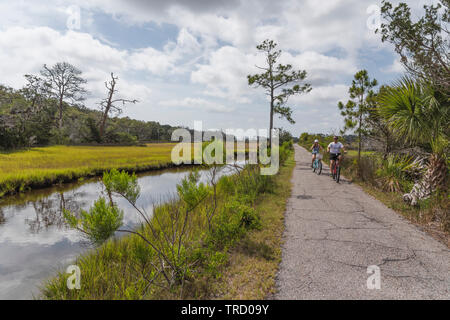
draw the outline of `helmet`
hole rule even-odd
[[[319,142],[317,138],[316,140],[315,138],[314,143],[318,143]]]

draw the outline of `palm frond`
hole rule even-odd
[[[428,142],[432,140],[436,135],[436,127],[441,128],[438,122],[441,121],[443,109],[437,98],[435,98],[433,90],[425,84],[408,77],[404,77],[399,80],[389,87],[379,96],[378,101],[380,105],[379,111],[380,115],[384,118],[394,133],[407,142],[415,143]]]

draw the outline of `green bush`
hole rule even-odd
[[[181,182],[177,187],[177,191],[180,198],[187,206],[187,210],[191,211],[202,201],[210,194],[210,187],[202,183],[198,183],[200,176],[197,171],[193,171],[184,179]]]
[[[373,155],[362,155],[359,163],[357,157],[348,156],[344,155],[343,161],[341,163],[341,167],[347,177],[352,179],[366,182],[374,186],[378,186],[376,171],[379,165],[379,158]],[[329,155],[327,154],[324,158],[326,158],[328,162]]]
[[[253,208],[246,205],[241,204],[238,209],[238,211],[240,215],[240,225],[247,230],[259,229],[261,226],[261,221],[260,217]]]
[[[257,165],[246,165],[244,169],[239,173],[239,178],[235,180],[236,189],[236,193],[251,203],[253,203],[257,196],[261,193],[272,193],[274,189],[273,176],[269,175],[260,175],[260,167]]]
[[[233,244],[235,240],[239,238],[242,235],[243,229],[241,226],[240,217],[233,209],[234,209],[232,204],[224,207],[221,211],[217,216],[215,220],[215,226],[209,233],[206,241],[211,249],[216,250],[218,249],[221,250]]]
[[[227,252],[217,251],[215,252],[214,252],[209,256],[207,260],[206,271],[211,274],[215,277],[217,278],[221,275],[219,272],[220,267],[226,263],[228,257],[226,253]]]
[[[302,133],[300,136],[298,144],[304,147],[308,150],[313,144],[316,139],[318,140],[320,145],[326,150],[327,147],[329,143],[333,142],[333,135],[315,134]],[[342,139],[339,140],[342,142]]]
[[[281,128],[279,134],[279,143],[282,144],[286,142],[291,141],[293,138],[292,134],[289,132]]]
[[[108,127],[104,138],[104,142],[109,143],[113,143],[125,145],[137,145],[138,141],[137,137],[127,132],[118,131],[118,129],[114,127]]]
[[[219,213],[215,220],[215,226],[208,235],[208,239],[207,241],[212,248],[221,249],[230,246],[244,234],[247,230],[258,229],[261,225],[260,217],[253,208],[243,203],[242,199],[236,198],[228,202]]]
[[[290,140],[285,142],[284,142],[279,149],[279,159],[280,165],[283,165],[293,150],[293,144],[292,140]]]
[[[80,227],[91,241],[96,245],[100,245],[112,236],[115,232],[123,223],[123,211],[112,205],[107,203],[105,199],[101,197],[96,201],[89,211],[81,210],[79,219],[68,211],[64,209],[64,216],[71,227],[76,228]]]
[[[116,193],[122,196],[132,203],[135,204],[140,193],[140,188],[137,181],[137,177],[134,173],[131,175],[124,171],[119,172],[118,170],[113,169],[109,172],[105,172],[103,175],[103,183],[111,199],[111,193]]]
[[[382,190],[390,192],[395,192],[406,191],[409,187],[412,182],[407,180],[407,173],[412,170],[415,165],[412,157],[406,156],[400,156],[390,154],[386,159],[382,161],[380,168],[376,170],[377,180],[380,184]]]
[[[229,176],[223,176],[218,180],[217,187],[217,191],[220,193],[228,194],[229,195],[233,195],[235,192],[235,187],[234,182],[235,184],[233,177]]]

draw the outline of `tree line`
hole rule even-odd
[[[84,102],[88,93],[85,87],[87,82],[82,76],[82,71],[67,62],[60,62],[50,67],[45,64],[38,75],[25,74],[26,83],[22,88],[17,90],[0,84],[0,148],[8,149],[55,144],[135,144],[141,141],[170,141],[171,135],[176,128],[169,125],[162,125],[154,121],[144,121],[134,120],[127,117],[117,117],[122,113],[124,105],[138,103],[136,99],[124,99],[117,96],[119,78],[111,72],[109,80],[105,81],[105,98],[99,101],[95,109],[90,109],[85,106]]]

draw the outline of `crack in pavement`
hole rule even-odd
[[[282,250],[282,259],[276,279],[277,294],[273,295],[275,299],[374,299],[450,299],[450,250],[374,198],[368,195],[359,187],[350,183],[338,184],[324,175],[318,176],[309,169],[310,153],[296,145],[295,150],[296,165],[292,179],[292,192],[286,206],[284,240]],[[366,282],[369,276],[366,269],[370,266],[379,266],[381,275],[381,290],[368,290]],[[342,265],[350,267],[342,269]]]

